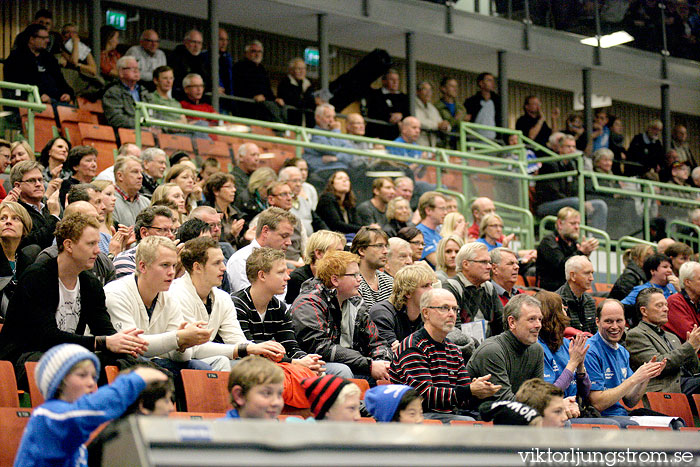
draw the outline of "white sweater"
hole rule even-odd
[[[239,343],[252,343],[246,339],[237,319],[237,313],[231,298],[229,294],[217,288],[213,288],[210,293],[212,304],[212,311],[210,316],[197,292],[189,275],[186,271],[183,276],[175,280],[172,284],[169,291],[170,296],[179,306],[180,312],[187,322],[203,321],[208,323],[206,327],[212,331],[210,338],[212,341],[218,334],[222,339],[224,344],[211,342],[193,347],[193,358],[203,358],[222,355],[232,359],[234,350]]]
[[[158,294],[155,308],[150,319],[138,290],[134,275],[128,275],[105,285],[104,289],[106,300],[106,306],[115,329],[121,331],[136,328],[143,330],[142,338],[148,342],[148,349],[144,356],[166,358],[179,361],[186,361],[192,359],[192,350],[188,349],[184,352],[177,351],[177,342],[176,333],[181,323],[185,321],[178,306],[168,292],[162,292]]]

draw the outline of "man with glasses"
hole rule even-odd
[[[301,292],[290,308],[295,334],[302,350],[308,353],[318,354],[324,362],[341,364],[335,374],[345,378],[362,377],[369,380],[372,386],[376,380],[385,380],[389,378],[387,370],[391,359],[391,352],[388,346],[379,336],[377,328],[369,317],[367,310],[358,294],[361,278],[358,256],[347,251],[329,251],[317,262],[316,277],[304,283]]]
[[[64,78],[57,60],[47,50],[50,37],[49,30],[43,25],[34,23],[29,25],[18,38],[17,48],[13,50],[5,61],[4,72],[7,81],[38,86],[40,98],[43,103],[69,103],[74,95],[73,89],[69,86]]]
[[[184,96],[183,87],[183,80],[185,76],[191,73],[195,73],[201,76],[204,82],[206,92],[211,90],[208,58],[201,53],[203,48],[203,34],[194,28],[186,33],[182,44],[178,45],[174,50],[170,57],[168,62],[174,71],[174,78],[173,97],[179,99]]]
[[[139,194],[142,184],[143,179],[142,168],[142,163],[139,158],[132,156],[126,156],[117,159],[114,166],[115,182],[115,193],[116,199],[113,214],[114,221],[119,224],[130,226],[134,225],[138,214],[150,205],[150,200],[146,197]]]
[[[153,71],[157,68],[161,66],[167,65],[167,60],[164,52],[159,49],[160,40],[157,31],[148,29],[142,32],[139,45],[135,45],[128,49],[125,55],[134,57],[138,62],[141,79],[141,84],[151,91],[155,90],[155,85],[153,82]]]
[[[452,293],[457,299],[460,310],[457,319],[458,325],[485,320],[484,332],[485,336],[500,334],[503,330],[502,316],[503,312],[503,305],[493,285],[490,281],[492,267],[490,254],[486,245],[476,242],[466,243],[461,247],[456,257],[456,277],[449,279],[442,284],[444,288]]]
[[[292,206],[290,210],[294,215],[298,217],[304,228],[308,237],[318,230],[327,230],[328,228],[326,224],[316,213],[308,197],[299,197],[303,187],[303,180],[301,170],[294,166],[289,166],[281,169],[278,176],[280,181],[286,183],[290,188],[292,192]]]
[[[106,88],[103,98],[103,105],[105,117],[109,125],[115,128],[134,128],[135,124],[134,121],[136,113],[136,102],[144,101],[149,94],[146,88],[138,83],[141,78],[139,69],[139,65],[136,58],[126,55],[117,60],[116,67],[118,73],[119,79]]]
[[[390,379],[393,383],[407,385],[416,389],[423,398],[424,417],[428,419],[436,419],[447,423],[452,420],[475,420],[468,414],[477,410],[482,399],[492,397],[502,387],[489,382],[490,374],[471,380],[460,349],[446,337],[454,329],[459,311],[456,300],[452,293],[444,289],[431,289],[424,292],[420,299],[420,312],[424,326],[404,339],[399,345],[389,371]]]
[[[444,197],[440,193],[433,191],[428,191],[419,197],[418,209],[421,220],[417,227],[423,234],[425,245],[422,255],[421,260],[426,260],[435,269],[437,257],[436,249],[439,242],[442,238],[439,232],[439,228],[443,223],[446,213],[446,202]]]
[[[376,303],[388,299],[391,294],[394,280],[389,274],[379,270],[387,264],[388,246],[388,235],[380,229],[369,227],[362,227],[354,237],[350,251],[360,257],[360,264],[361,282],[359,288],[359,292],[363,299],[365,307],[370,308]]]
[[[134,230],[135,239],[138,243],[144,238],[154,235],[167,237],[171,240],[175,239],[174,219],[172,211],[168,208],[164,206],[154,206],[146,208],[140,212],[136,218]],[[113,258],[117,279],[135,272],[136,268],[135,255],[137,246],[117,254],[119,255]]]
[[[145,196],[151,197],[153,193],[162,180],[167,166],[167,155],[161,148],[148,148],[143,151],[141,156],[142,164],[142,186],[139,192]]]
[[[285,251],[285,256],[290,266],[295,268],[305,265],[302,257],[308,237],[306,230],[299,219],[297,218],[291,238],[291,243]],[[290,212],[293,205],[294,194],[289,184],[281,181],[271,183],[268,189],[268,204],[272,207],[277,207],[286,211]],[[255,225],[255,219],[250,223]]]

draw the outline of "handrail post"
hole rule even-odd
[[[27,128],[29,143],[33,151],[36,152],[35,141],[35,137],[34,114],[32,109],[28,109],[27,120]]]
[[[581,224],[586,225],[585,193],[585,181],[583,161],[583,156],[579,155],[577,159],[578,176],[578,186],[579,208],[579,212],[581,219]]]
[[[134,130],[135,128],[135,145],[141,148],[142,137],[141,132],[141,119],[139,113],[141,113],[137,110],[134,120],[135,125]]]

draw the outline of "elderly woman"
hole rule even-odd
[[[64,179],[70,177],[70,173],[64,169],[63,165],[67,158],[70,150],[72,146],[68,141],[61,137],[57,137],[52,139],[45,145],[40,154],[40,162],[45,169],[43,174],[45,182],[49,182],[54,179]]]
[[[155,203],[165,200],[172,202],[176,206],[177,212],[177,216],[176,216],[180,223],[183,223],[184,219],[187,215],[186,197],[181,188],[175,183],[166,183],[166,184],[158,186],[151,197],[151,206],[155,205]]]
[[[438,279],[442,282],[446,282],[448,278],[456,277],[456,257],[459,250],[464,244],[464,239],[454,234],[442,238],[439,242],[436,251],[437,255],[436,264],[436,274]]]
[[[316,266],[319,260],[329,251],[341,251],[345,248],[346,242],[345,236],[338,232],[334,232],[327,230],[319,230],[311,235],[307,240],[304,251],[303,258],[305,265],[296,269],[291,273],[287,286],[287,294],[285,300],[286,304],[292,304],[299,294],[302,283],[316,275]]]
[[[396,237],[399,230],[410,225],[413,225],[410,220],[412,214],[410,206],[410,201],[398,196],[389,201],[385,214],[388,222],[382,227],[389,237]]]
[[[237,211],[233,204],[236,192],[235,179],[230,173],[217,172],[208,177],[203,190],[206,200],[206,204],[216,209],[216,211],[222,215],[222,230],[220,240],[235,245],[239,235],[244,225],[244,221],[241,214]]]
[[[62,181],[59,196],[60,205],[65,205],[65,199],[68,192],[72,186],[78,184],[91,183],[97,172],[97,150],[92,146],[83,145],[74,147],[70,150],[63,167],[72,172],[72,176]]]
[[[19,246],[22,240],[32,230],[32,220],[26,209],[17,202],[5,201],[0,206],[0,244],[1,248],[0,255],[0,317],[4,319],[8,304],[17,283],[17,279],[34,260],[40,249],[38,246],[31,245],[20,251]],[[35,248],[37,250],[31,253],[27,251]]]
[[[337,171],[330,177],[324,191],[319,200],[317,208],[317,213],[326,223],[330,230],[338,231],[344,234],[355,234],[361,227],[356,211],[356,199],[355,194],[352,190],[351,182],[347,173],[343,171]]]
[[[622,274],[619,276],[609,294],[608,297],[620,300],[624,299],[635,286],[644,284],[647,280],[645,272],[643,270],[643,264],[645,260],[655,252],[653,246],[641,244],[625,251],[623,257],[623,262],[626,267]]]
[[[195,171],[189,163],[181,162],[172,166],[165,176],[165,183],[174,183],[178,185],[182,191],[185,197],[185,206],[187,215],[188,213],[197,206],[198,197],[196,183],[196,178]]]
[[[27,160],[35,160],[35,156],[33,151],[27,141],[22,140],[11,143],[11,149],[9,161],[11,167],[13,167],[19,162]]]
[[[412,226],[399,229],[397,236],[407,241],[411,246],[412,254],[412,258],[415,263],[421,260],[422,255],[425,244],[423,234],[420,230]]]
[[[503,246],[503,243],[498,240],[502,238],[504,225],[502,219],[498,214],[492,213],[493,214],[488,214],[483,217],[480,223],[480,238],[476,241],[486,245],[489,252],[493,249],[498,248]]]
[[[443,238],[452,235],[456,235],[466,240],[468,226],[467,225],[464,216],[458,212],[451,212],[445,216],[440,234]]]

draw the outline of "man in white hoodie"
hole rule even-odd
[[[142,240],[136,250],[136,273],[125,276],[105,286],[106,305],[112,322],[116,330],[136,328],[144,331],[141,337],[149,343],[148,351],[143,355],[160,366],[171,371],[177,376],[182,369],[199,369],[225,371],[229,370],[228,360],[221,358],[200,361],[193,356],[195,346],[208,342],[211,333],[206,327],[206,322],[183,319],[180,309],[168,291],[175,276],[175,270],[177,263],[176,243],[166,237],[152,236]]]
[[[203,323],[210,334],[208,342],[194,348],[192,357],[205,360],[210,357],[221,356],[232,361],[249,355],[260,355],[276,362],[280,361],[285,354],[285,349],[280,343],[273,341],[255,343],[246,339],[237,318],[237,313],[230,295],[219,288],[226,272],[226,264],[219,243],[209,237],[199,237],[186,242],[180,254],[180,259],[186,272],[183,276],[174,281],[169,293],[178,305],[185,320],[191,322]]]

